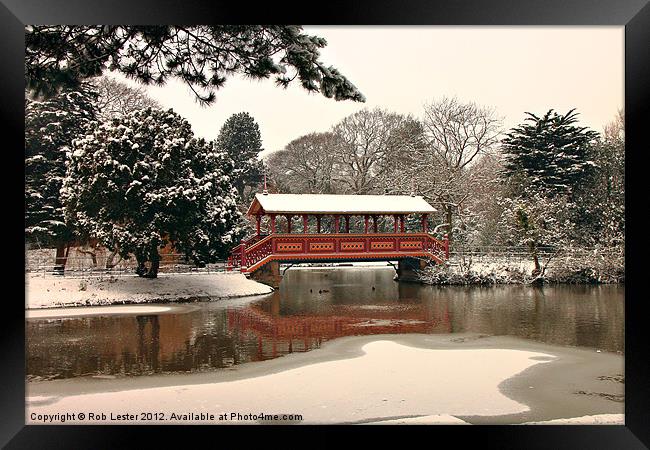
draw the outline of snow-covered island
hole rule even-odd
[[[27,273],[26,278],[26,309],[78,306],[93,306],[117,304],[160,303],[198,299],[214,300],[228,298],[268,294],[274,290],[270,287],[250,280],[240,273],[184,274],[161,274],[155,279],[145,279],[135,275],[130,276],[85,277],[81,278]]]
[[[566,251],[562,254],[540,259],[542,272],[536,276],[534,263],[530,259],[509,255],[490,255],[454,256],[444,265],[429,266],[419,273],[420,280],[425,284],[442,285],[482,285],[543,283],[590,284],[624,283],[625,279],[624,256],[623,252],[609,249],[598,249],[590,251]]]

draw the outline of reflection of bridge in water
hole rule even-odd
[[[423,303],[386,302],[380,305],[331,305],[324,314],[303,314],[284,316],[280,315],[279,308],[280,297],[275,295],[271,302],[269,310],[263,308],[263,304],[255,304],[242,308],[228,310],[227,315],[228,329],[241,335],[256,335],[258,344],[257,355],[258,359],[268,359],[277,357],[279,353],[289,353],[308,350],[319,347],[323,341],[346,336],[416,333],[451,333],[451,323],[449,311],[446,302],[443,309],[434,312]]]
[[[555,345],[581,346],[615,352],[624,352],[624,288],[615,286],[571,286],[547,287],[543,291],[520,286],[507,286],[488,288],[438,288],[410,283],[396,283],[390,270],[349,269],[340,270],[321,269],[289,271],[281,289],[252,304],[223,305],[219,302],[203,304],[176,312],[148,315],[100,316],[54,319],[27,319],[26,324],[26,367],[29,380],[101,375],[131,376],[165,372],[180,373],[219,369],[317,348],[326,340],[346,336],[376,334],[379,340],[384,333],[473,333],[491,335],[509,335]]]
[[[256,221],[257,234],[243,241],[232,250],[228,263],[229,270],[238,270],[263,283],[278,287],[281,279],[280,264],[352,262],[357,261],[398,261],[397,273],[400,280],[413,280],[416,272],[428,263],[442,263],[449,257],[449,246],[447,238],[440,240],[428,232],[429,216],[436,210],[421,197],[413,195],[337,195],[315,194],[269,194],[266,190],[261,194],[256,194],[247,214]],[[292,232],[294,217],[302,217],[302,232]],[[282,217],[286,224],[285,233],[278,231],[277,222]],[[269,218],[268,230],[262,233],[262,220],[265,216]],[[419,216],[419,227],[410,220],[414,215]],[[392,227],[386,223],[385,218],[392,218]],[[323,228],[329,228],[329,232],[323,232]],[[382,231],[379,222],[384,222]]]

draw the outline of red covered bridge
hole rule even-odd
[[[255,218],[257,233],[233,249],[229,258],[229,266],[247,274],[257,280],[277,287],[280,279],[279,263],[378,261],[399,261],[398,274],[404,280],[407,271],[424,267],[429,260],[439,264],[449,257],[448,239],[438,240],[428,232],[428,216],[436,210],[421,197],[412,195],[340,195],[318,194],[270,194],[266,192],[257,195],[248,209],[248,215]],[[406,230],[408,216],[417,216],[417,229]],[[301,219],[302,226],[295,227],[295,218]],[[383,229],[388,231],[380,231],[379,223],[383,221]]]

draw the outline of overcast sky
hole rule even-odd
[[[276,86],[272,79],[254,82],[233,76],[217,94],[217,101],[207,108],[198,105],[189,89],[181,82],[171,81],[163,87],[147,87],[149,95],[166,107],[170,107],[189,120],[196,134],[214,140],[229,115],[244,111],[250,112],[260,126],[265,152],[281,149],[292,140],[313,131],[324,131],[346,116],[364,108],[382,107],[395,112],[410,113],[421,118],[423,104],[444,96],[451,96],[495,108],[507,128],[522,122],[525,111],[542,114],[552,107],[562,113],[576,107],[581,124],[601,131],[604,125],[612,120],[624,103],[624,27],[520,27],[394,26],[390,27],[346,26],[317,27],[305,26],[305,31],[325,38],[329,44],[321,52],[323,62],[339,69],[367,98],[366,103],[340,102],[307,92],[296,84],[285,90]]]

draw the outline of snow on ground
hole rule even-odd
[[[571,418],[554,419],[552,420],[537,422],[530,422],[524,424],[526,425],[535,425],[539,424],[548,425],[624,425],[624,414],[602,414],[598,415],[593,415]]]
[[[451,415],[443,414],[433,415],[411,417],[403,418],[365,423],[368,425],[469,425],[469,423]]]
[[[130,303],[145,303],[174,301],[198,297],[208,297],[214,299],[266,294],[272,292],[273,288],[248,279],[241,273],[218,273],[214,274],[160,274],[157,279],[147,279],[136,276],[72,278],[39,274],[26,274],[26,309],[74,306],[91,306]]]
[[[572,418],[556,419],[545,421],[523,423],[522,425],[620,425],[624,425],[624,414],[602,414],[598,415],[591,415]],[[380,424],[378,425],[430,425],[447,424],[451,425],[458,424],[460,425],[469,423],[450,415],[440,414],[442,415],[435,415],[411,417],[389,420],[372,422],[366,423],[370,425]]]
[[[60,308],[34,309],[26,310],[26,318],[30,319],[64,317],[73,317],[91,315],[101,315],[132,314],[157,314],[170,311],[172,307],[158,306],[127,305],[129,306],[108,306],[76,308],[68,308],[64,307]]]
[[[506,349],[426,349],[413,347],[386,340],[376,340],[363,345],[363,356],[346,359],[325,361],[255,377],[207,384],[169,386],[111,392],[89,393],[56,398],[48,403],[27,401],[27,424],[43,423],[37,415],[87,411],[100,411],[106,414],[136,414],[149,411],[163,412],[168,419],[172,413],[211,413],[217,416],[223,412],[247,414],[302,414],[302,423],[358,423],[391,420],[397,417],[442,416],[441,420],[450,420],[449,415],[492,415],[513,414],[528,411],[528,406],[508,398],[498,388],[499,384],[534,365],[548,363],[533,358],[552,356],[544,353]],[[189,420],[190,423],[234,423],[215,421]],[[74,419],[66,423],[90,423]],[[91,423],[117,423],[108,420]],[[255,423],[255,420],[243,420],[242,423]],[[139,423],[137,419],[121,423]]]
[[[495,274],[503,276],[508,275],[508,272],[515,271],[530,274],[534,268],[534,264],[530,261],[521,259],[515,260],[508,260],[507,258],[499,257],[493,257],[491,258],[481,258],[473,262],[470,267],[472,271],[480,275],[486,275]]]
[[[510,258],[506,256],[491,255],[489,256],[475,256],[471,258],[465,256],[465,265],[463,266],[459,257],[452,257],[449,262],[450,271],[451,270],[462,275],[468,264],[471,272],[481,276],[486,276],[495,275],[499,277],[506,277],[515,272],[530,274],[534,268],[534,263],[526,258]]]

